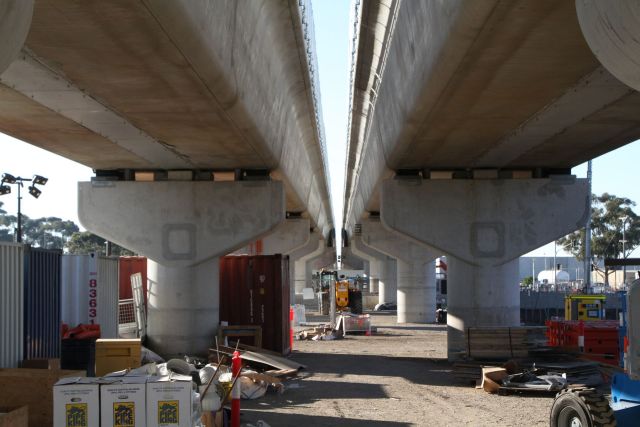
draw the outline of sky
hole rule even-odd
[[[348,115],[349,107],[349,81],[351,40],[350,27],[351,2],[347,0],[312,0],[315,24],[316,46],[319,65],[319,78],[331,181],[332,203],[336,228],[342,225],[342,215]],[[23,198],[22,213],[30,217],[56,216],[79,223],[77,216],[77,181],[88,181],[93,176],[91,169],[0,133],[0,172],[30,178],[36,173],[50,179],[42,189],[42,195],[36,200],[25,192]],[[640,202],[640,173],[636,163],[640,156],[640,140],[593,160],[593,192],[597,194],[607,192]],[[17,212],[16,189],[12,186],[13,194],[0,196],[0,202],[4,202],[3,209],[13,214]],[[553,256],[554,249],[552,243],[528,254],[538,256]],[[586,163],[573,169],[573,173],[580,177],[586,177]],[[565,255],[559,248],[558,255]]]

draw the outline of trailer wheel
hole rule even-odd
[[[612,410],[609,405],[608,399],[594,389],[590,388],[576,388],[574,389],[566,389],[557,394],[551,409],[550,422],[550,427],[615,427],[617,424]]]

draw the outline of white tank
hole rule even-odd
[[[554,278],[554,270],[542,270],[538,275],[537,279],[539,283],[543,283],[552,284],[570,282],[570,277],[568,272],[561,270],[556,270],[556,277]]]

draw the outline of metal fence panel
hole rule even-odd
[[[41,358],[60,358],[60,279],[62,250],[48,250],[26,246],[24,261],[24,359]]]
[[[9,243],[0,243],[0,367],[13,368],[17,367],[23,358],[23,340],[24,336],[23,323],[24,297],[24,249],[22,245]]]

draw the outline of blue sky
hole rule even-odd
[[[350,18],[351,2],[347,0],[314,0],[312,4],[314,10],[316,43],[319,66],[319,76],[330,171],[335,224],[340,227],[342,213],[348,113],[350,50]],[[77,182],[89,180],[93,172],[86,167],[7,136],[0,134],[0,171],[30,177],[34,174],[40,174],[51,178],[39,199],[34,199],[27,194],[23,199],[23,213],[31,217],[56,216],[77,221]],[[635,142],[594,160],[593,192],[598,194],[608,192],[640,202],[640,187],[636,183],[640,177],[637,162],[640,157],[640,142]],[[15,194],[0,197],[5,209],[13,214],[17,208]],[[536,256],[553,256],[553,243],[535,251]],[[574,168],[574,173],[579,177],[586,177],[586,164]]]

